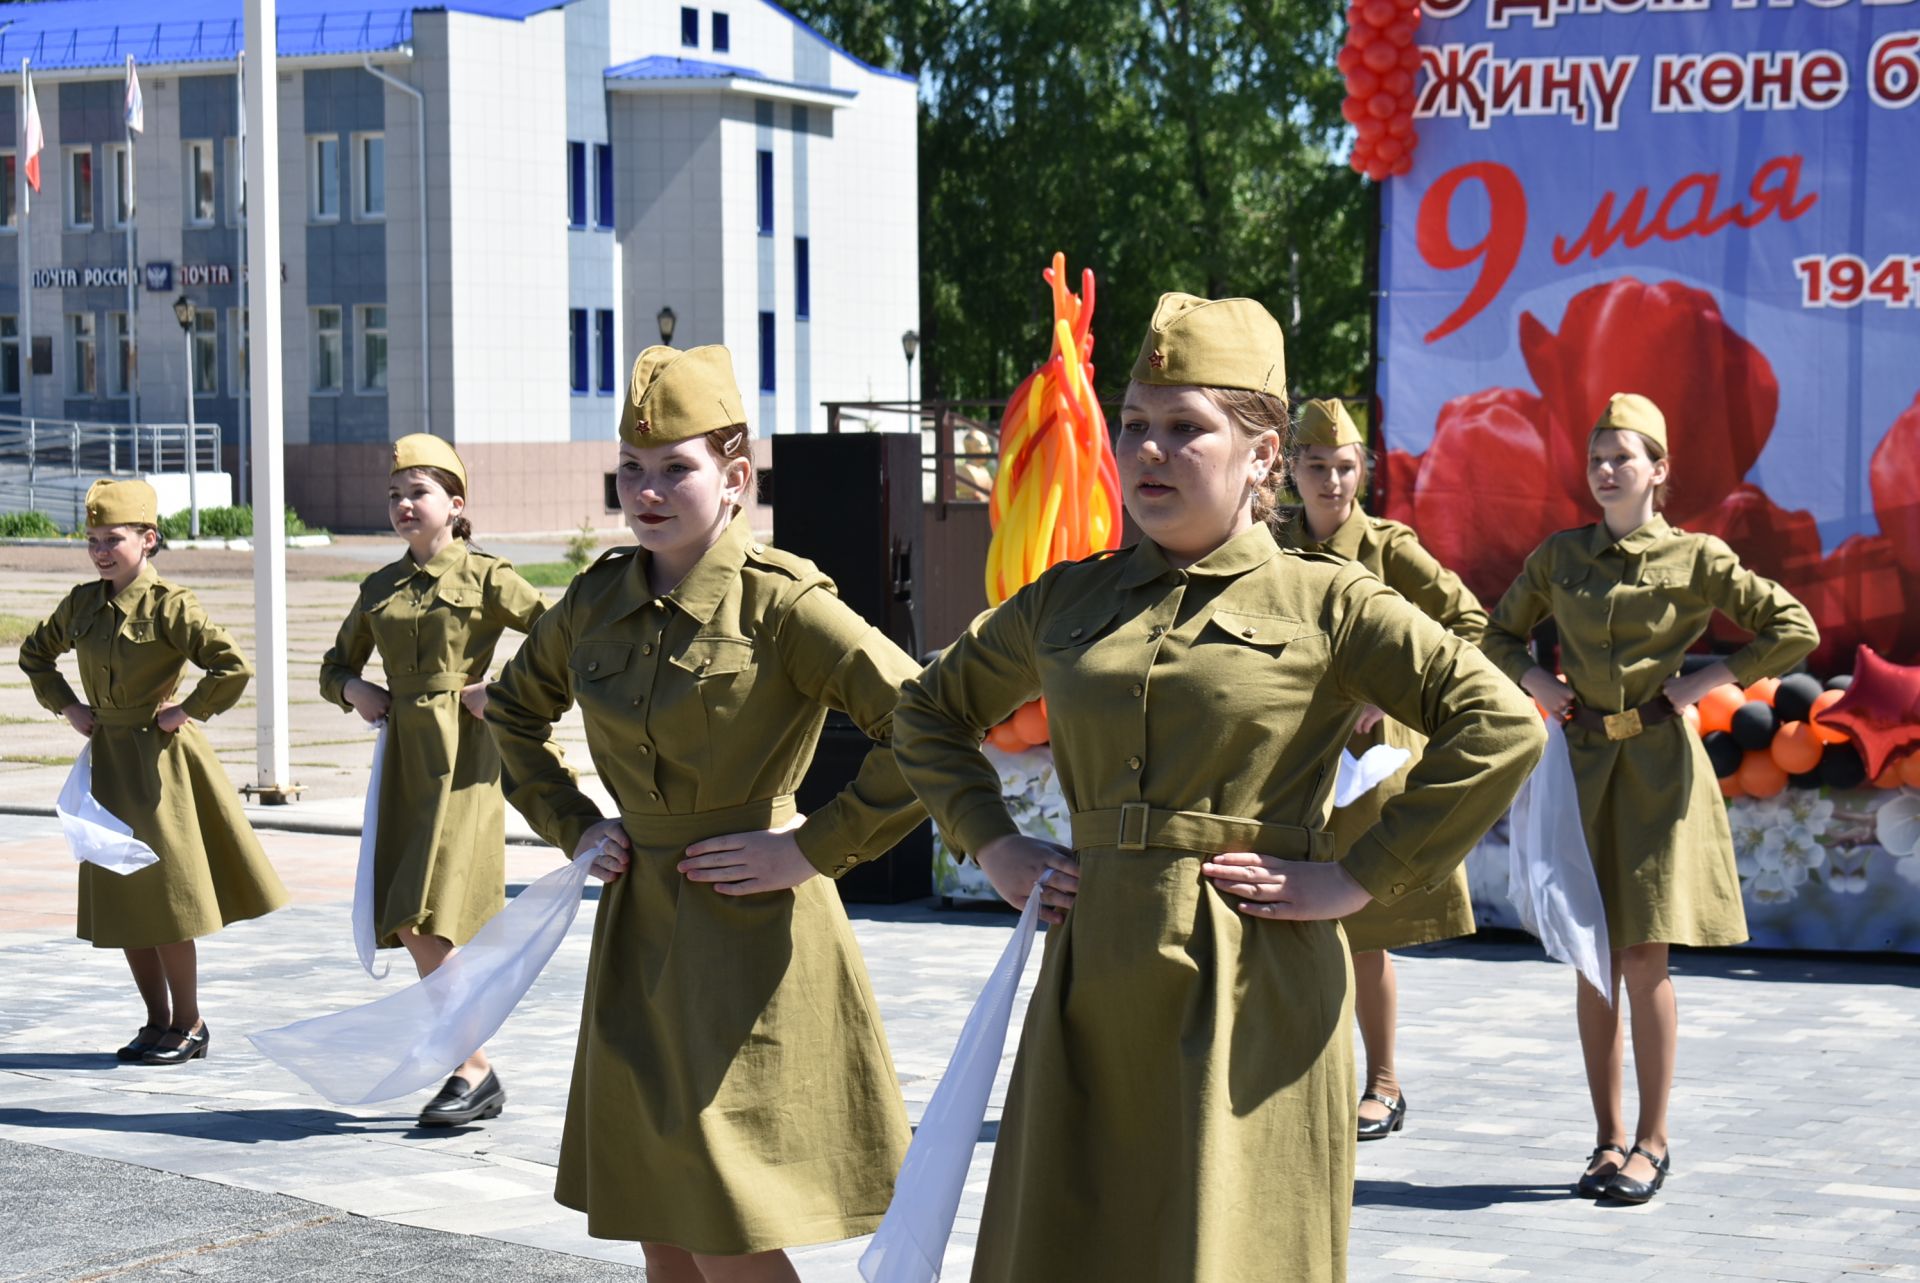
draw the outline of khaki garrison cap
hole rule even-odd
[[[418,433],[404,436],[393,444],[391,474],[414,468],[436,468],[450,473],[458,479],[463,490],[468,487],[468,479],[462,462],[451,444],[438,436],[428,433]]]
[[[93,482],[85,496],[87,526],[143,525],[158,527],[157,496],[152,486],[143,480],[112,481],[104,479]]]
[[[1304,402],[1294,420],[1293,441],[1295,446],[1315,446],[1342,447],[1349,445],[1365,445],[1365,441],[1343,402],[1338,399],[1317,399]]]
[[[1669,450],[1666,422],[1660,409],[1646,397],[1632,393],[1615,393],[1610,398],[1607,406],[1594,426],[1590,435],[1606,430],[1635,432],[1658,444],[1663,453]]]
[[[1136,382],[1157,385],[1232,388],[1268,393],[1287,401],[1283,335],[1280,326],[1262,304],[1247,298],[1208,300],[1182,293],[1165,293],[1160,298],[1130,376]]]
[[[719,429],[746,425],[747,421],[728,349],[720,345],[708,345],[681,351],[661,344],[644,349],[635,362],[619,425],[619,438],[634,447],[672,444]]]

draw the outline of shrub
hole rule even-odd
[[[45,513],[35,510],[0,514],[0,537],[11,538],[60,538],[63,533],[54,521]]]
[[[253,533],[253,519],[251,507],[246,506],[203,507],[200,512],[200,537],[210,539],[250,538]],[[161,534],[170,541],[190,538],[191,513],[183,510],[161,518],[160,526]],[[285,533],[290,536],[324,532],[308,527],[290,506],[285,512]]]

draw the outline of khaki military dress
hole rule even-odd
[[[498,754],[484,724],[467,713],[458,698],[461,687],[484,679],[500,635],[509,628],[525,632],[546,608],[545,599],[506,562],[455,539],[422,567],[409,553],[368,577],[320,668],[321,694],[351,712],[344,691],[377,649],[392,699],[380,792],[373,887],[375,936],[380,947],[398,947],[403,926],[463,945],[504,905],[504,813]]]
[[[980,1283],[1261,1283],[1344,1279],[1355,1143],[1350,962],[1338,923],[1254,920],[1200,874],[1207,855],[1243,849],[1288,859],[1332,859],[1328,814],[1338,755],[1362,707],[1371,703],[1429,736],[1407,786],[1342,860],[1374,898],[1392,904],[1443,878],[1509,802],[1545,742],[1537,713],[1481,656],[1355,564],[1281,550],[1261,523],[1181,571],[1149,540],[1109,557],[1058,566],[974,625],[902,693],[895,731],[899,763],[949,839],[968,852],[1016,829],[979,738],[1021,704],[1043,693],[1082,875],[1075,907],[1050,936],[1017,1055],[992,1170],[973,1275]]]
[[[676,588],[657,598],[649,588],[647,553],[619,549],[580,575],[491,687],[488,720],[505,764],[509,801],[554,845],[569,854],[600,815],[550,741],[550,724],[579,702],[593,762],[633,843],[632,864],[600,893],[555,1197],[587,1214],[590,1235],[674,1245],[700,1254],[737,1255],[870,1233],[885,1213],[910,1131],[865,967],[831,877],[883,853],[925,818],[887,748],[898,687],[918,666],[847,607],[811,563],[757,543],[740,517]],[[735,898],[689,880],[675,867],[693,841],[779,826],[795,816],[793,793],[808,770],[828,708],[843,710],[878,743],[849,787],[797,829],[799,847],[823,874],[787,891]]]
[[[124,876],[83,862],[79,867],[77,935],[100,947],[141,948],[192,940],[284,906],[287,895],[249,825],[234,788],[197,724],[237,704],[252,672],[227,632],[212,621],[190,591],[162,581],[150,564],[118,595],[104,579],[76,587],[21,646],[20,662],[41,705],[57,713],[76,702],[91,707],[95,725],[90,739],[93,796],[157,854],[158,862]],[[155,725],[157,706],[174,699],[188,662],[205,673],[180,704],[192,721],[170,736]],[[85,697],[79,696],[56,666],[60,654],[75,651]]]
[[[1817,645],[1817,629],[1805,608],[1780,586],[1742,567],[1734,553],[1719,538],[1676,530],[1658,517],[1617,541],[1602,523],[1554,534],[1535,550],[1494,611],[1482,647],[1516,683],[1536,664],[1526,648],[1532,629],[1551,616],[1558,624],[1561,670],[1580,703],[1601,713],[1620,712],[1660,697],[1664,681],[1680,672],[1683,653],[1703,635],[1716,609],[1756,636],[1725,661],[1741,685],[1787,670]],[[1568,724],[1566,736],[1587,836],[1615,950],[1650,941],[1707,946],[1740,943],[1748,934],[1724,801],[1700,738],[1682,718],[1673,718],[1620,741]]]
[[[1356,504],[1350,518],[1325,542],[1314,540],[1301,509],[1281,512],[1275,535],[1283,547],[1326,553],[1364,565],[1389,586],[1463,641],[1478,646],[1488,615],[1461,580],[1424,549],[1411,527],[1367,514]],[[1440,884],[1406,896],[1391,906],[1377,901],[1342,921],[1352,952],[1408,947],[1473,934],[1475,927],[1466,867],[1463,861]],[[1336,859],[1343,858],[1360,836],[1373,826],[1386,802],[1401,793],[1425,743],[1422,735],[1392,718],[1383,718],[1371,731],[1353,736],[1348,749],[1357,757],[1378,744],[1402,748],[1413,754],[1407,765],[1351,804],[1334,811],[1329,825]]]

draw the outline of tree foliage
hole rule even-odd
[[[1072,271],[1091,266],[1099,279],[1095,357],[1103,396],[1117,395],[1158,294],[1174,288],[1210,296],[1247,295],[1264,301],[1288,329],[1290,383],[1310,395],[1358,393],[1366,368],[1370,305],[1363,276],[1369,208],[1364,182],[1336,160],[1347,130],[1339,110],[1344,88],[1334,62],[1343,34],[1343,10],[1321,0],[795,0],[795,12],[865,60],[919,74],[923,378],[927,396],[1003,397],[1045,353],[1050,304],[1038,273],[1056,249],[1065,251]]]

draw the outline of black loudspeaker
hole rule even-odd
[[[914,594],[923,522],[920,438],[912,433],[864,433],[856,434],[776,434],[772,439],[774,546],[809,559],[833,579],[843,600],[909,654],[920,655],[921,620]],[[842,898],[851,903],[894,903],[932,895],[932,826],[924,822],[885,856],[855,868],[838,881]],[[796,795],[803,814],[824,805],[853,779],[873,742],[842,713],[829,712],[814,760]]]

